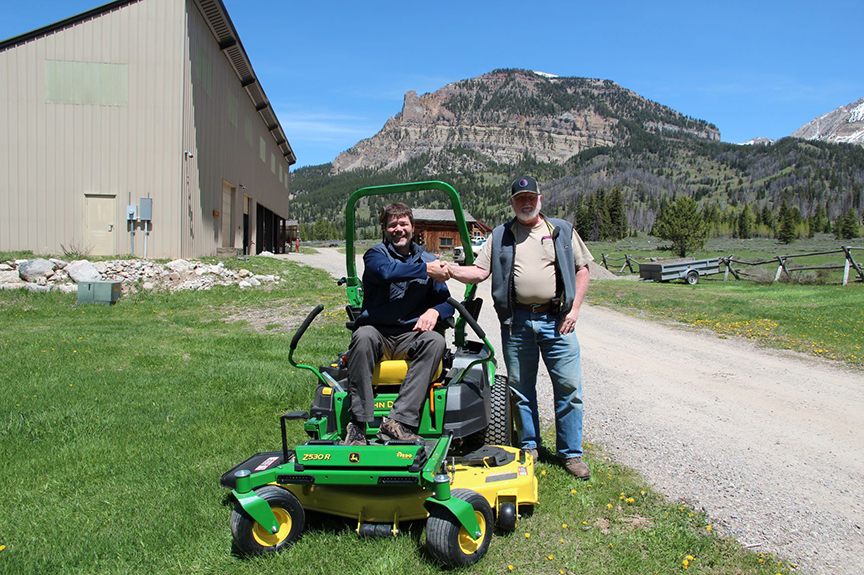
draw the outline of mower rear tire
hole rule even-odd
[[[496,375],[491,391],[491,418],[485,433],[485,444],[511,446],[513,442],[513,422],[511,404],[511,392],[507,376]]]
[[[447,567],[460,567],[474,564],[486,554],[491,540],[494,527],[494,513],[486,499],[477,492],[466,489],[454,489],[450,495],[472,504],[482,534],[477,539],[471,537],[455,516],[445,507],[438,505],[432,506],[426,528],[426,541],[427,549],[434,558]]]
[[[296,496],[287,490],[276,486],[268,485],[256,490],[256,494],[269,504],[278,522],[278,533],[271,533],[258,523],[237,503],[232,513],[230,525],[235,542],[240,550],[246,555],[258,555],[278,552],[288,548],[300,537],[305,526],[305,513],[302,506]]]

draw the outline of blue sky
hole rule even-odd
[[[405,91],[432,92],[447,84],[502,68],[525,68],[561,75],[608,79],[684,114],[716,124],[726,142],[741,142],[760,136],[780,139],[818,116],[864,97],[864,1],[660,1],[460,1],[442,0],[425,3],[383,0],[355,1],[223,0],[259,77],[302,166],[325,163],[361,139],[373,136],[389,118],[400,111]],[[42,0],[35,2],[0,0],[0,39],[8,38],[104,4],[98,0]]]

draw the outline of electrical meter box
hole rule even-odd
[[[78,282],[78,304],[85,303],[98,303],[106,305],[112,305],[118,301],[122,293],[121,286],[122,281],[95,281],[91,282]]]
[[[152,198],[140,198],[140,205],[138,214],[141,221],[152,221]]]
[[[133,205],[127,205],[127,221],[133,221],[138,219],[137,214],[137,210],[138,210],[137,206]]]

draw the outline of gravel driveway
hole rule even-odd
[[[640,320],[605,308],[584,305],[577,328],[582,347],[586,441],[601,445],[613,459],[638,471],[651,484],[670,498],[707,512],[714,527],[754,549],[778,554],[786,562],[796,563],[802,572],[824,574],[864,574],[864,505],[861,494],[864,478],[864,373],[794,353],[763,349],[739,339],[722,339],[711,333]],[[318,255],[290,254],[277,257],[325,269],[337,278],[345,274],[345,256],[334,249],[322,249]],[[496,349],[500,348],[499,326],[492,309],[487,281],[477,291],[485,302],[480,322]],[[551,387],[545,369],[541,369],[541,414],[545,421],[552,422]],[[464,286],[450,281],[451,292],[461,296]]]

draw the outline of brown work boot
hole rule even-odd
[[[348,422],[346,429],[346,436],[340,443],[340,445],[348,445],[352,446],[367,445],[366,434],[365,436],[366,424],[363,422]]]
[[[538,449],[534,448],[525,448],[521,450],[526,454],[531,456],[535,464],[539,462],[539,453]]]
[[[583,462],[581,457],[573,457],[565,460],[564,461],[563,465],[566,471],[578,479],[582,480],[586,480],[590,479],[590,468]]]
[[[391,441],[393,440],[408,441],[422,440],[422,437],[412,432],[410,428],[393,419],[388,419],[381,424],[377,436],[381,441]]]

